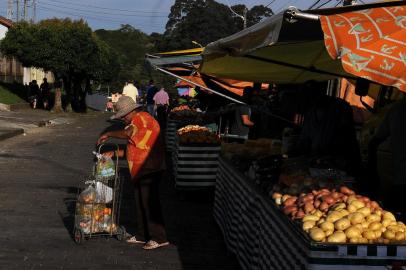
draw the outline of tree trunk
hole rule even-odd
[[[53,112],[59,113],[63,111],[62,107],[62,103],[61,96],[62,96],[61,89],[59,86],[55,91],[55,98],[54,105],[52,111]]]

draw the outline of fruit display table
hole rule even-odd
[[[216,182],[214,209],[214,217],[222,231],[228,249],[237,256],[242,269],[306,269],[325,270],[390,269],[395,263],[406,264],[406,245],[400,244],[347,244],[319,243],[312,241],[305,232],[282,212],[271,198],[266,195],[253,183],[244,176],[225,159],[220,158]]]
[[[178,188],[197,188],[214,186],[216,182],[216,178],[218,167],[218,161],[221,150],[221,145],[214,146],[200,145],[190,146],[180,145],[178,140],[176,139],[175,149],[173,151],[172,157],[174,174],[176,186]]]

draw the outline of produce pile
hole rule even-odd
[[[101,196],[97,192],[95,188],[90,186],[82,192],[79,196],[78,200],[76,204],[76,215],[77,217],[76,222],[77,222],[76,226],[80,227],[86,234],[92,233],[105,232],[111,232],[116,230],[117,228],[113,221],[112,214],[112,209],[105,203],[101,200]]]
[[[108,232],[112,232],[116,231],[117,227],[113,222],[112,217],[112,209],[107,207],[103,204],[81,203],[79,201],[76,205],[76,215],[80,216],[80,218],[77,225],[83,230],[83,232],[87,234],[91,233]]]
[[[192,109],[187,105],[181,105],[179,106],[174,108],[169,112],[174,113],[185,111],[189,111]]]
[[[367,197],[359,195],[347,187],[343,186],[336,190],[322,189],[294,196],[275,192],[272,196],[276,204],[280,206],[283,212],[291,218],[300,222],[304,231],[308,233],[312,240],[319,242],[334,243],[393,243],[406,242],[406,227],[404,223],[397,221],[395,217],[391,212],[383,210],[376,201],[372,201]]]
[[[181,121],[194,120],[197,118],[201,117],[201,113],[198,112],[192,109],[188,106],[186,105],[182,105],[172,109],[169,114],[169,118],[175,120]]]
[[[179,137],[180,143],[181,144],[201,144],[216,145],[220,144],[220,140],[218,136],[210,131],[208,128],[197,125],[189,125],[179,129],[177,132]]]

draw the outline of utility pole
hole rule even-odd
[[[16,0],[16,5],[17,3],[16,9],[17,7],[16,12],[16,21],[19,22],[19,17],[20,13],[19,15],[20,11],[19,13],[20,9],[20,0]]]
[[[247,27],[247,18],[248,8],[245,8],[243,14],[243,24],[244,22],[243,26],[244,24],[243,28],[246,29]]]
[[[27,7],[27,0],[23,0],[24,5],[23,7],[23,11],[24,21],[27,21],[27,10],[28,12]]]
[[[33,5],[33,9],[32,22],[35,23],[36,21],[36,10],[37,0],[33,0],[33,4],[31,5]]]
[[[7,15],[7,19],[11,20],[13,19],[13,15],[14,11],[13,13],[14,4],[14,0],[8,0]]]

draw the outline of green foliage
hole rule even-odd
[[[116,55],[106,44],[95,36],[87,23],[82,20],[74,21],[70,19],[55,19],[42,20],[36,24],[32,24],[25,22],[17,23],[9,29],[5,37],[0,44],[0,50],[5,56],[15,57],[25,66],[41,68],[45,70],[52,71],[57,78],[61,78],[64,83],[64,88],[67,94],[67,103],[74,101],[76,108],[80,110],[84,108],[84,99],[86,90],[89,90],[89,80],[94,79],[100,81],[108,81],[113,79],[118,72],[119,67]],[[86,83],[86,89],[82,89],[81,84]],[[73,93],[73,100],[70,94]]]
[[[243,20],[232,12],[229,7],[213,0],[176,0],[171,10],[164,35],[161,40],[156,40],[157,47],[162,50],[185,49],[192,47],[192,41],[196,41],[204,46],[211,42],[235,33],[243,29]],[[248,27],[259,22],[262,19],[272,15],[272,10],[261,5],[252,7],[249,11],[244,5],[236,5],[231,8],[239,14],[243,15],[246,9],[247,9],[247,25]]]
[[[105,30],[103,29],[95,31],[95,34],[117,52],[117,60],[120,70],[117,76],[114,80],[114,85],[121,86],[125,83],[125,81],[130,79],[132,80],[139,79],[142,73],[145,55],[148,51],[148,48],[153,46],[149,41],[149,36],[129,25],[122,25],[120,29],[116,30]]]
[[[155,46],[158,40],[161,40],[162,34],[154,33],[150,36],[133,27],[130,25],[122,25],[120,29],[116,30],[105,30],[103,29],[95,31],[95,34],[117,52],[117,57],[120,68],[120,72],[111,85],[115,91],[122,88],[126,80],[136,80],[145,86],[152,77],[157,85],[161,85],[167,88],[173,87],[175,81],[167,76],[163,76],[158,72],[148,69],[145,65],[145,54],[157,52],[158,48]]]
[[[31,24],[24,22],[18,23],[8,30],[6,36],[2,41],[0,45],[0,49],[4,55],[16,57],[25,66],[31,66],[41,68],[52,71],[57,77],[73,76],[88,77],[100,79],[100,74],[108,70],[102,70],[108,68],[110,73],[116,73],[110,66],[116,67],[114,53],[102,41],[97,39],[93,34],[89,26],[83,20],[73,21],[69,19],[48,19],[35,24]]]

